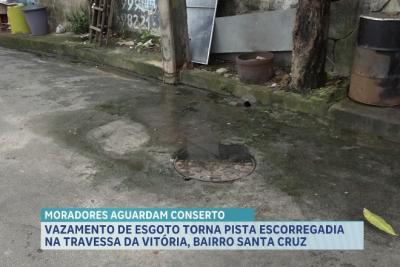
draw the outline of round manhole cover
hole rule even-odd
[[[178,173],[188,180],[194,179],[207,182],[216,182],[214,183],[234,181],[248,176],[253,173],[256,167],[256,161],[245,146],[236,144],[232,145],[226,145],[220,144],[217,149],[204,148],[197,146],[192,146],[191,149],[182,149],[175,153],[174,160],[174,167]]]

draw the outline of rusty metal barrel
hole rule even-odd
[[[360,26],[358,36],[358,44],[355,55],[353,66],[349,96],[354,101],[370,105],[387,107],[400,105],[400,15],[379,14],[360,16]]]

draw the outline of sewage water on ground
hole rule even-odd
[[[182,149],[175,153],[174,160],[174,164],[176,171],[186,179],[189,180],[194,179],[207,182],[227,182],[237,180],[247,176],[253,173],[256,167],[256,161],[252,155],[249,152],[246,146],[239,144],[219,144],[216,152],[208,150],[200,146],[192,145],[193,150]]]

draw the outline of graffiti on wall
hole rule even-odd
[[[157,4],[157,0],[123,0],[121,16],[122,23],[128,28],[133,31],[142,31],[146,30],[155,33],[159,33],[159,24],[160,26],[159,17],[159,12]]]

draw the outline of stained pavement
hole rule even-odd
[[[182,86],[174,87],[163,85],[158,82],[107,71],[95,67],[49,58],[41,58],[25,53],[0,48],[0,211],[0,261],[7,266],[85,265],[94,266],[188,266],[284,266],[394,266],[400,259],[400,240],[381,233],[370,227],[366,227],[364,252],[170,252],[163,251],[145,252],[49,252],[39,250],[40,229],[39,224],[39,210],[43,207],[249,207],[257,209],[257,220],[362,220],[362,209],[366,207],[378,213],[391,222],[395,229],[400,229],[400,145],[369,136],[334,129],[328,122],[312,117],[302,116],[268,107],[244,107],[238,100],[226,98],[197,89]],[[172,161],[177,152],[184,150],[195,158],[213,153],[222,142],[245,145],[257,161],[257,168],[251,175],[234,182],[218,184],[183,179],[175,170]],[[109,131],[107,125],[113,125]]]

